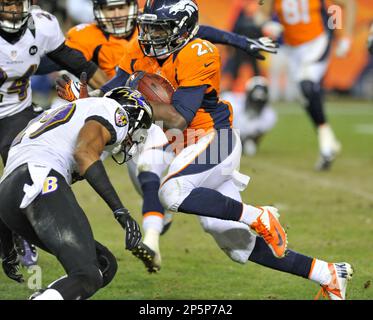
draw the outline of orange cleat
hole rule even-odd
[[[351,265],[345,262],[341,263],[329,263],[328,267],[332,277],[330,283],[327,285],[323,285],[318,293],[315,298],[315,301],[319,299],[320,295],[331,300],[346,300],[346,295],[347,283],[352,277],[354,271]]]
[[[257,235],[263,238],[273,253],[277,258],[284,258],[287,247],[287,235],[280,223],[278,219],[279,217],[278,209],[268,206],[258,208],[263,211],[257,219],[250,227]]]

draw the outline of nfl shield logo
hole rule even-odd
[[[11,53],[11,58],[13,61],[16,60],[17,56],[17,51],[16,50],[12,50]]]

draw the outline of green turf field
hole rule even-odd
[[[343,152],[330,173],[315,173],[313,169],[317,156],[317,142],[312,126],[301,109],[295,105],[278,105],[279,122],[275,129],[264,139],[259,154],[254,158],[243,158],[241,171],[253,177],[243,196],[245,202],[256,205],[274,205],[280,208],[282,222],[287,227],[290,248],[308,255],[335,262],[347,261],[354,265],[355,275],[348,288],[348,299],[373,299],[373,107],[370,103],[348,102],[328,102],[331,123],[343,144]],[[122,229],[112,218],[110,211],[86,183],[81,183],[74,186],[80,202],[87,213],[92,224],[96,238],[111,249],[119,261],[119,271],[111,285],[96,294],[96,299],[313,299],[318,289],[317,285],[306,280],[264,268],[253,264],[239,265],[231,261],[219,250],[211,237],[203,232],[195,216],[177,215],[170,230],[161,240],[163,265],[160,274],[148,275],[141,262],[124,250]],[[118,167],[109,161],[108,166],[110,174],[124,201],[139,220],[141,201],[128,179],[125,167]],[[31,293],[26,284],[20,285],[8,280],[1,272],[0,277],[0,299],[25,299]],[[41,252],[40,266],[43,272],[43,286],[64,274],[56,259]]]

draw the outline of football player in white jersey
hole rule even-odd
[[[126,232],[126,248],[130,250],[137,246],[141,238],[140,228],[122,203],[108,177],[101,159],[108,155],[122,153],[126,161],[138,151],[146,140],[148,130],[152,124],[153,110],[139,92],[125,87],[117,88],[106,94],[104,98],[90,98],[70,103],[46,112],[31,122],[15,139],[9,153],[9,157],[0,186],[0,222],[3,232],[0,234],[5,255],[3,262],[3,268],[8,277],[20,282],[23,277],[18,273],[16,255],[12,242],[12,231],[57,257],[68,275],[54,282],[44,291],[32,296],[38,300],[87,299],[113,279],[118,264],[110,251],[95,241],[88,220],[76,200],[70,187],[75,172],[85,179],[109,206],[117,220]]]
[[[87,73],[89,82],[93,87],[97,87],[105,82],[106,76],[97,67],[94,63],[88,62],[80,52],[68,48],[65,44],[65,39],[56,18],[38,7],[30,7],[30,0],[0,0],[0,7],[0,136],[0,153],[4,166],[6,162],[9,149],[14,137],[38,114],[34,110],[32,103],[30,78],[36,71],[43,55],[47,55],[58,64],[78,76],[83,72]],[[20,239],[18,248],[24,265],[28,266],[36,263],[37,255],[33,246],[30,247]]]
[[[258,145],[264,134],[268,133],[275,125],[277,121],[277,115],[275,111],[269,104],[269,96],[268,81],[263,77],[257,76],[252,78],[247,82],[245,92],[241,93],[226,92],[222,94],[222,99],[229,101],[232,103],[234,114],[233,127],[239,130],[242,142],[244,155],[254,156],[257,153]]]

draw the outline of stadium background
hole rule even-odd
[[[373,114],[372,99],[373,92],[372,59],[367,55],[366,42],[369,25],[373,19],[373,4],[371,0],[358,0],[358,17],[352,53],[345,60],[333,57],[325,82],[331,94],[327,103],[327,109],[336,132],[343,144],[343,152],[331,172],[319,174],[313,171],[317,142],[311,125],[299,105],[291,101],[280,101],[274,105],[280,116],[278,124],[264,141],[256,158],[243,157],[241,171],[251,176],[252,181],[243,194],[244,201],[255,205],[272,204],[280,209],[283,221],[289,233],[289,247],[303,253],[333,262],[348,261],[354,265],[356,273],[348,289],[348,299],[373,299],[373,251],[371,247],[373,239]],[[108,209],[86,183],[79,183],[73,187],[78,199],[90,220],[96,237],[113,251],[119,262],[119,271],[113,283],[96,295],[94,299],[312,299],[319,286],[301,279],[260,267],[250,263],[244,266],[233,263],[218,249],[211,237],[203,232],[196,218],[185,215],[177,215],[171,229],[161,240],[163,263],[161,273],[148,276],[143,265],[123,249],[123,232],[111,217]],[[199,0],[201,22],[230,30],[243,0]],[[137,219],[141,219],[140,209],[141,200],[129,182],[126,170],[109,162],[107,166],[111,177],[123,200]],[[14,284],[0,272],[0,299],[25,299],[32,291],[26,286],[31,280],[22,285]],[[64,274],[57,261],[46,253],[41,253],[40,265],[43,272],[43,286]],[[64,25],[65,30],[74,24],[73,19],[67,16],[64,7],[65,1],[39,1],[41,6],[56,14]],[[241,90],[244,82],[250,77],[251,71],[248,66],[243,66],[234,85],[234,90]],[[270,60],[263,63],[263,72],[268,73]],[[222,48],[223,58],[227,59],[229,50]],[[22,270],[27,279],[32,273]]]

